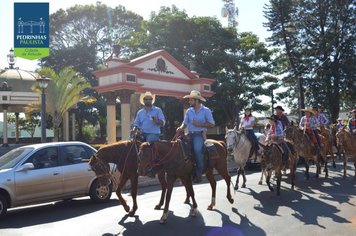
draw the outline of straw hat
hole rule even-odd
[[[155,95],[148,91],[145,91],[147,92],[141,94],[140,96],[140,100],[139,98],[141,104],[144,105],[145,105],[144,100],[146,98],[151,98],[152,100],[152,104],[154,104],[155,100]]]
[[[198,99],[204,102],[206,101],[206,99],[202,97],[200,92],[196,90],[192,90],[189,95],[184,96],[183,98],[187,98]]]
[[[336,120],[341,121],[342,121],[342,117],[341,119],[340,117]]]
[[[306,109],[301,109],[301,111],[308,112],[309,112],[314,115],[315,115],[315,110],[314,110],[311,108],[304,108]]]

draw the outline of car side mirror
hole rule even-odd
[[[17,168],[17,172],[25,171],[29,170],[34,169],[34,164],[32,163],[26,163],[23,165],[18,169]]]

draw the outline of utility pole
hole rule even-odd
[[[236,18],[238,15],[238,8],[236,7],[235,6],[234,0],[221,0],[225,3],[224,4],[221,10],[221,16],[223,17],[227,17],[228,19],[228,26],[231,27],[237,27],[238,23],[236,19]]]

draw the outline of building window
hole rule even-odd
[[[129,82],[136,82],[136,76],[131,74],[127,74],[126,77],[126,81]]]
[[[203,90],[208,91],[212,90],[210,89],[210,85],[203,85]]]

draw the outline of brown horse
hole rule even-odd
[[[354,161],[355,173],[355,178],[356,176],[356,136],[344,128],[339,131],[338,131],[336,135],[338,144],[342,144],[342,145],[344,149],[344,169],[343,178],[346,178],[346,171],[347,157],[353,157]]]
[[[271,176],[273,171],[274,171],[277,178],[277,196],[281,195],[280,194],[280,188],[282,175],[282,171],[286,169],[286,168],[290,168],[291,184],[291,189],[294,189],[295,183],[295,177],[297,161],[297,157],[296,153],[289,152],[294,149],[293,148],[291,143],[287,143],[289,148],[288,155],[288,160],[283,160],[283,152],[282,148],[275,143],[267,145],[261,145],[263,148],[262,163],[265,168],[264,170],[267,174],[266,178],[266,182],[270,190],[274,192],[274,190],[270,183]]]
[[[120,201],[126,212],[128,212],[130,216],[134,216],[137,209],[137,194],[138,176],[137,172],[138,166],[138,142],[129,140],[131,141],[122,141],[112,144],[101,147],[90,159],[89,163],[92,169],[97,176],[100,183],[104,185],[107,185],[111,183],[111,172],[109,163],[113,163],[117,165],[117,168],[120,173],[119,182],[116,191],[116,193]],[[125,200],[121,194],[121,190],[125,185],[128,179],[130,179],[131,185],[131,194],[133,201],[133,206],[131,211]]]
[[[333,148],[334,144],[334,139],[333,130],[331,129],[325,128],[323,125],[320,130],[320,134],[324,137],[325,142],[323,143],[325,147],[323,148],[322,149],[323,153],[321,154],[326,157],[329,154],[332,160],[333,169],[334,168],[336,168],[336,164],[335,161]]]
[[[316,175],[315,175],[318,179],[320,172],[321,174],[321,162],[325,160],[325,167],[324,169],[326,178],[328,176],[327,161],[326,156],[318,155],[313,144],[311,143],[310,139],[299,127],[292,125],[286,127],[286,139],[290,141],[293,145],[296,152],[299,157],[303,157],[305,161],[305,165],[306,171],[305,175],[307,180],[309,179],[309,160],[313,160],[316,164],[317,168]],[[325,148],[325,144],[324,146],[323,144],[321,154],[326,153]]]
[[[166,201],[163,214],[160,221],[162,223],[166,222],[168,215],[169,204],[174,183],[177,178],[181,178],[186,185],[187,190],[192,199],[193,203],[191,215],[195,216],[197,206],[192,185],[191,177],[194,170],[194,165],[193,161],[185,156],[182,146],[181,141],[174,141],[170,142],[157,142],[153,144],[143,143],[140,148],[140,154],[139,171],[140,175],[146,175],[147,171],[153,167],[157,166],[163,168],[167,174],[167,190]],[[212,210],[215,205],[216,187],[216,182],[213,175],[213,169],[214,167],[225,180],[228,188],[227,193],[227,197],[230,203],[234,203],[230,193],[230,184],[231,178],[228,173],[226,159],[227,155],[225,146],[223,142],[214,140],[207,140],[212,143],[213,143],[219,153],[219,157],[210,160],[208,164],[208,159],[205,159],[205,166],[204,170],[212,188],[212,198],[211,203],[208,207],[208,210]]]

